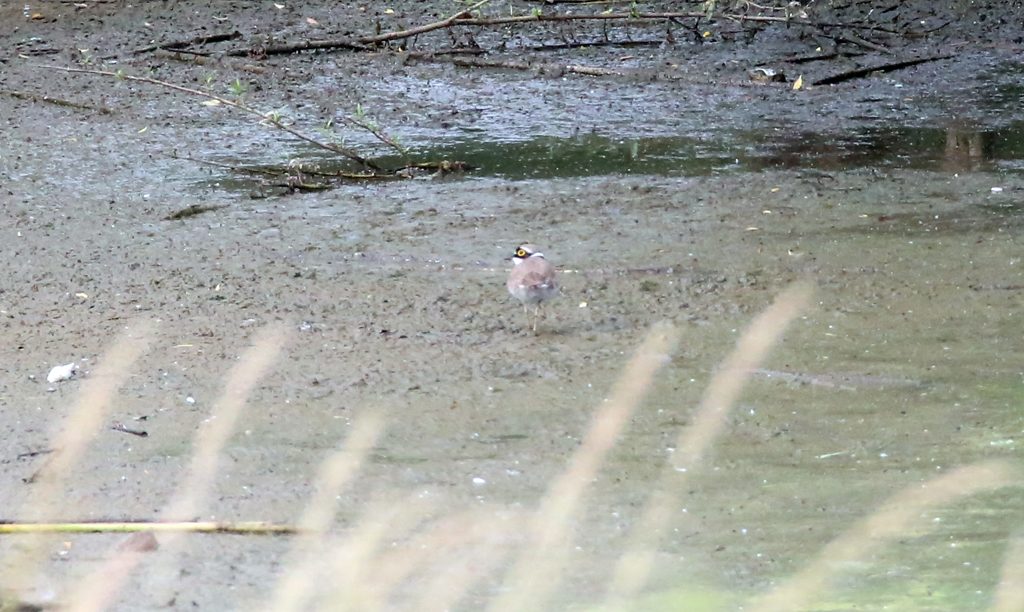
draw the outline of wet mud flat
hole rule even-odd
[[[1000,87],[1014,81],[998,46],[964,49],[957,59],[851,85],[853,95],[818,89],[796,99],[790,86],[752,83],[747,71],[771,49],[788,54],[806,50],[799,38],[768,29],[750,46],[730,41],[645,48],[643,53],[597,50],[584,57],[597,66],[636,69],[622,78],[491,70],[402,60],[389,54],[240,58],[210,67],[128,51],[220,27],[227,15],[248,45],[271,30],[277,39],[302,39],[344,17],[328,34],[346,36],[433,21],[451,12],[414,3],[350,10],[309,4],[282,9],[176,2],[72,9],[43,2],[41,20],[4,8],[19,26],[3,43],[30,58],[6,58],[0,87],[83,101],[113,113],[78,110],[12,96],[3,97],[3,245],[8,270],[3,305],[3,507],[21,508],[54,430],[116,334],[140,318],[157,322],[155,336],[117,395],[110,418],[147,431],[146,439],[106,428],[97,436],[65,494],[75,519],[157,517],[190,461],[193,437],[222,391],[228,371],[258,331],[275,322],[290,330],[281,355],[250,397],[239,429],[224,451],[215,492],[200,518],[294,522],[310,495],[317,466],[370,410],[382,410],[389,425],[355,484],[339,501],[340,534],[357,533],[379,507],[428,499],[438,520],[475,507],[505,518],[532,509],[578,447],[595,411],[650,326],[666,319],[681,329],[682,340],[592,487],[559,603],[595,601],[661,468],[711,376],[750,319],[793,281],[812,279],[818,304],[797,321],[736,408],[714,453],[692,478],[685,514],[660,547],[651,592],[663,594],[690,582],[716,593],[763,591],[890,494],[942,469],[986,458],[1018,458],[1019,421],[1010,410],[1020,382],[1020,176],[981,157],[942,157],[930,167],[901,169],[799,163],[814,148],[802,137],[751,173],[718,166],[698,174],[571,176],[511,180],[482,171],[462,177],[344,185],[328,191],[278,197],[232,174],[182,158],[278,163],[312,154],[291,139],[181,94],[97,78],[45,72],[34,65],[116,55],[120,67],[199,87],[212,72],[224,89],[240,77],[262,108],[285,108],[313,125],[362,105],[406,143],[428,149],[462,138],[505,143],[597,131],[611,138],[711,135],[736,128],[827,134],[868,124],[934,124],[954,106],[963,110],[952,126],[1002,127],[1021,118],[977,103],[982,90],[935,92],[934,83],[984,71]],[[884,554],[830,595],[840,602],[899,602],[897,593],[931,589],[937,610],[987,602],[1011,524],[1020,520],[1011,494],[993,495],[944,516],[950,527]],[[122,594],[120,609],[243,608],[263,599],[282,569],[289,540],[200,535],[187,546],[178,578],[162,581],[143,567]],[[563,296],[549,305],[536,335],[503,287],[511,250],[524,239],[540,244],[562,271]],[[55,538],[36,598],[61,600],[65,585],[97,568],[114,541],[106,535]],[[481,558],[501,567],[522,537],[495,528]],[[501,572],[494,572],[462,604],[474,610],[500,594]],[[936,31],[940,45],[972,37],[985,26],[967,21]],[[49,367],[75,360],[80,378],[57,384],[43,382]],[[412,601],[429,578],[424,570],[395,591],[396,602]],[[541,61],[566,65],[581,57],[566,49]],[[215,208],[180,220],[167,218],[195,204]],[[480,44],[494,44],[492,31],[473,31]],[[372,136],[355,133],[351,142],[374,148]],[[5,556],[21,544],[7,536],[0,543]],[[415,539],[395,528],[390,545]],[[943,549],[927,568],[918,560]],[[889,567],[912,569],[892,580]]]

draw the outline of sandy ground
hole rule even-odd
[[[938,443],[948,465],[988,456],[987,435],[1001,440],[1007,389],[1020,373],[1005,360],[1020,350],[1020,178],[991,157],[990,133],[1021,120],[998,101],[1020,77],[1018,8],[907,3],[890,17],[900,27],[939,27],[920,39],[875,35],[904,58],[953,51],[956,58],[836,87],[817,87],[796,96],[789,86],[751,83],[749,68],[815,50],[823,41],[782,26],[766,28],[748,41],[734,24],[710,29],[702,45],[677,37],[672,46],[536,52],[528,58],[550,65],[584,63],[626,71],[622,77],[595,78],[538,71],[468,69],[377,54],[336,53],[234,58],[199,66],[136,50],[154,43],[237,30],[242,36],[216,49],[388,31],[445,17],[449,3],[285,4],[166,2],[84,4],[43,2],[0,8],[0,20],[16,26],[0,35],[2,249],[7,272],[0,297],[4,336],[0,385],[4,520],[16,520],[35,489],[25,482],[44,462],[52,434],[116,336],[141,320],[155,323],[149,345],[110,406],[110,420],[148,431],[145,439],[106,429],[98,434],[67,488],[61,519],[145,519],[159,516],[189,463],[193,437],[221,393],[229,371],[260,329],[281,324],[288,340],[249,400],[237,432],[222,455],[215,489],[199,518],[293,522],[309,497],[315,468],[366,412],[380,409],[390,424],[360,478],[340,503],[342,532],[396,500],[432,500],[434,517],[484,505],[500,515],[532,508],[575,449],[611,383],[650,326],[665,319],[682,328],[685,338],[594,489],[564,601],[593,599],[707,378],[749,320],[791,282],[810,278],[820,296],[770,366],[808,385],[772,386],[746,401],[714,468],[694,482],[694,519],[661,549],[660,589],[693,578],[725,590],[763,588],[890,491],[928,475],[935,460],[918,463]],[[481,172],[464,177],[344,185],[326,192],[287,195],[187,158],[235,164],[280,164],[314,154],[283,134],[179,92],[40,68],[40,64],[113,69],[225,93],[236,78],[244,81],[251,104],[284,110],[308,130],[362,107],[416,149],[479,138],[497,152],[514,141],[595,133],[611,138],[714,138],[721,133],[757,134],[777,145],[739,172],[627,176],[605,174],[514,181]],[[217,536],[191,542],[174,575],[165,560],[151,562],[123,592],[121,609],[243,609],[262,598],[281,569],[286,540]],[[926,168],[856,165],[832,148],[843,134],[879,124],[899,141],[899,128],[933,126],[948,138],[981,143],[978,154],[964,156],[940,144]],[[508,257],[523,239],[540,244],[562,271],[563,296],[547,306],[537,335],[503,289]],[[65,597],[68,581],[96,568],[113,538],[56,538],[32,599]],[[506,44],[505,59],[522,57],[516,46],[562,40],[566,32],[554,27],[462,31],[487,48]],[[793,509],[769,480],[786,491],[820,474],[804,459],[833,452],[855,459]],[[859,46],[862,56],[784,68],[809,81],[893,57]],[[75,381],[46,383],[50,367],[73,361],[81,367]],[[917,414],[882,433],[866,414],[896,414]],[[611,35],[664,38],[664,26],[630,26]],[[352,132],[346,142],[381,155],[387,152],[366,133]],[[219,208],[179,221],[166,216],[197,203]],[[498,591],[487,579],[465,606],[476,608]],[[908,438],[904,465],[877,463]],[[11,92],[77,101],[91,109],[72,109]],[[416,50],[452,44],[438,32],[416,41]],[[492,534],[492,560],[519,538]],[[753,544],[737,524],[767,518]],[[929,427],[949,438],[920,440]],[[851,477],[862,491],[842,498]],[[0,550],[10,555],[20,544],[5,539]],[[829,507],[829,522],[807,509]],[[955,419],[978,437],[947,427]],[[818,17],[851,21],[852,13]],[[758,149],[756,137],[737,156]]]

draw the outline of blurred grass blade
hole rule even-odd
[[[388,593],[377,592],[371,578],[379,571],[380,561],[373,557],[384,541],[395,542],[407,538],[410,531],[422,525],[435,504],[414,493],[399,502],[392,500],[372,505],[365,511],[362,518],[346,537],[329,538],[324,550],[328,552],[319,567],[318,579],[332,587],[323,600],[306,609],[344,611],[383,610]]]
[[[31,494],[18,515],[23,522],[39,522],[50,521],[66,510],[66,506],[59,502],[69,476],[104,421],[112,398],[128,377],[131,366],[145,351],[150,341],[155,325],[148,320],[130,325],[99,360],[97,366],[83,381],[75,404],[52,439],[51,446],[55,451],[48,462],[40,471]],[[18,557],[4,564],[4,587],[17,591],[27,587],[43,556],[42,548],[44,535],[34,534],[19,542],[23,547]]]
[[[570,520],[582,503],[586,488],[596,475],[607,453],[614,445],[629,419],[652,385],[654,374],[667,362],[678,338],[678,330],[666,323],[660,323],[650,331],[612,390],[611,397],[600,406],[580,447],[574,454],[566,471],[551,482],[528,529],[526,546],[508,574],[502,591],[492,603],[491,609],[496,612],[513,612],[542,609],[549,593],[557,584],[570,547]]]
[[[453,609],[461,597],[466,594],[473,583],[482,579],[501,563],[508,553],[508,547],[504,545],[509,534],[520,532],[523,517],[517,514],[511,515],[493,508],[484,516],[464,520],[458,537],[469,541],[469,546],[457,554],[450,554],[444,564],[432,563],[431,571],[434,575],[420,591],[419,599],[410,609],[425,612],[443,612]]]
[[[693,417],[692,424],[680,432],[673,455],[664,470],[639,521],[633,530],[629,547],[616,566],[607,596],[610,606],[622,605],[637,594],[646,582],[654,563],[655,551],[660,535],[673,516],[680,492],[684,490],[684,480],[699,464],[724,427],[727,413],[738,399],[751,372],[762,362],[789,324],[806,306],[813,292],[810,284],[798,283],[785,290],[769,308],[754,319],[737,343],[735,348],[714,375]]]
[[[1019,533],[1010,538],[999,581],[993,603],[992,612],[1019,612],[1024,609],[1024,533]]]
[[[932,525],[921,525],[921,514],[932,507],[944,505],[961,498],[1005,486],[1013,482],[1014,473],[1007,462],[997,460],[975,464],[953,470],[919,485],[912,486],[894,495],[875,513],[863,519],[830,543],[797,574],[787,579],[775,589],[749,607],[760,612],[784,612],[803,609],[827,585],[828,581],[844,567],[867,556],[887,541],[901,536],[912,529],[916,534]]]
[[[269,326],[257,332],[254,341],[230,370],[224,391],[213,407],[211,415],[202,425],[196,435],[196,441],[189,472],[179,485],[169,505],[162,514],[163,520],[191,520],[199,510],[212,485],[217,471],[219,453],[233,432],[237,420],[250,393],[276,358],[284,343],[286,332],[285,325],[278,324]],[[76,585],[68,599],[69,609],[80,612],[101,610],[111,605],[124,581],[142,557],[138,552],[118,551],[95,572],[87,576]],[[169,588],[169,577],[179,574],[174,567],[179,550],[182,532],[170,532],[161,541],[161,547],[157,553],[164,566],[152,572],[155,579],[148,589],[160,601],[170,600],[162,591]]]
[[[287,612],[306,609],[305,603],[315,583],[316,571],[327,551],[324,546],[326,533],[334,522],[338,494],[354,477],[384,430],[384,421],[380,414],[372,413],[360,418],[342,448],[336,451],[323,462],[314,485],[315,492],[299,522],[300,534],[283,566],[286,570],[277,587],[268,610],[276,612]]]

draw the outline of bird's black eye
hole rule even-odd
[[[528,254],[526,250],[521,248],[516,250],[515,256],[521,258],[526,258]]]

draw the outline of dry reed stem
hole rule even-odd
[[[311,608],[337,611],[382,609],[387,594],[373,592],[368,586],[378,566],[373,557],[384,539],[395,541],[405,537],[410,530],[421,524],[434,505],[417,495],[410,495],[400,502],[391,501],[375,504],[368,508],[359,522],[346,537],[331,538],[325,549],[326,568],[322,568],[320,578],[331,582],[333,588],[317,606]]]
[[[65,507],[57,503],[64,490],[67,479],[92,439],[103,423],[113,396],[126,379],[133,364],[145,351],[151,338],[155,325],[148,320],[129,325],[98,361],[98,365],[82,383],[77,401],[52,438],[51,447],[56,449],[49,462],[41,469],[33,490],[18,515],[27,521],[41,522],[52,518]],[[4,587],[16,591],[26,588],[43,558],[43,535],[29,535],[22,552],[5,564]]]
[[[302,534],[296,540],[282,566],[288,569],[276,587],[268,611],[285,612],[307,609],[306,602],[315,583],[316,570],[324,555],[325,534],[334,522],[338,495],[356,475],[384,430],[384,421],[380,414],[370,413],[359,419],[343,446],[323,461],[314,483],[314,494],[298,523]]]
[[[749,609],[761,612],[784,612],[803,609],[834,575],[845,566],[864,557],[888,540],[905,534],[913,528],[915,533],[931,530],[932,524],[921,525],[921,514],[931,507],[947,504],[957,499],[1011,484],[1015,475],[1007,462],[997,460],[974,464],[956,469],[916,486],[909,487],[895,494],[873,514],[861,520],[829,544],[801,571],[787,579],[775,589],[755,602]]]
[[[1019,612],[1024,609],[1024,534],[1019,533],[1010,538],[1000,577],[992,607],[992,612]]]
[[[235,424],[249,394],[277,356],[285,341],[286,329],[283,324],[275,324],[258,331],[252,344],[230,370],[224,391],[213,407],[211,415],[199,429],[195,438],[195,448],[188,474],[178,487],[171,501],[162,513],[164,519],[171,520],[178,516],[189,518],[198,512],[212,485],[218,466],[218,455],[234,430]],[[68,599],[68,609],[77,612],[92,612],[106,608],[112,603],[123,583],[142,557],[139,553],[120,551],[114,553],[98,570],[87,576],[74,587]],[[157,553],[165,566],[154,571],[153,576],[164,577],[149,589],[166,602],[161,596],[168,587],[167,578],[178,575],[175,566],[180,548],[180,532],[171,532],[161,543],[161,548]]]
[[[674,454],[665,467],[641,517],[632,531],[630,544],[616,565],[606,598],[611,607],[621,606],[637,594],[646,582],[654,565],[656,547],[661,534],[677,510],[679,495],[689,474],[697,467],[726,424],[726,415],[739,397],[752,370],[758,367],[781,336],[788,325],[806,306],[813,292],[809,284],[797,283],[783,292],[770,307],[753,320],[730,354],[715,373],[693,417],[692,424],[679,433]]]
[[[662,322],[652,329],[616,383],[608,400],[600,406],[582,443],[571,459],[567,470],[552,481],[528,527],[527,544],[506,578],[502,592],[492,603],[490,609],[496,612],[513,612],[542,609],[550,592],[558,582],[570,548],[569,521],[582,502],[586,488],[595,477],[606,454],[613,446],[628,420],[652,385],[654,375],[668,360],[678,338],[678,331],[668,324]]]

